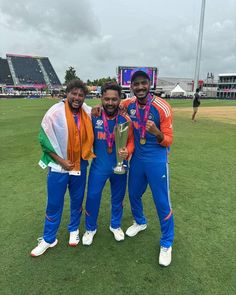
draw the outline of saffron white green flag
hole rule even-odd
[[[65,109],[64,102],[59,102],[51,107],[47,112],[44,117],[42,121],[39,136],[39,141],[43,150],[43,154],[38,164],[44,169],[48,166],[60,171],[61,170],[61,166],[57,164],[53,158],[47,152],[53,152],[64,159],[68,158],[67,157],[67,151],[68,131],[66,118],[65,113]]]
[[[52,168],[57,171],[64,171],[61,166],[57,164],[53,158],[47,152],[53,152],[62,158],[67,160],[68,129],[67,122],[65,112],[65,106],[63,101],[58,103],[57,103],[50,108],[46,113],[42,121],[39,136],[39,141],[42,148],[43,154],[39,162],[40,167],[44,169],[48,166]],[[90,107],[84,103],[82,107],[87,114],[91,117],[91,107]]]

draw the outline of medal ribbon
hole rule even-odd
[[[78,112],[77,114],[73,114],[74,120],[79,131],[80,129],[80,117]]]
[[[138,122],[140,138],[145,138],[146,136],[146,122],[147,122],[150,111],[151,102],[152,100],[152,96],[149,94],[148,93],[147,102],[144,108],[144,114],[143,119],[142,121],[138,105],[138,100],[136,100],[136,114]]]
[[[118,124],[118,114],[116,117],[116,122],[112,132],[110,132],[108,123],[107,118],[104,112],[102,112],[102,117],[104,124],[104,129],[106,134],[106,138],[107,144],[109,148],[112,148],[114,141],[115,138],[114,131],[115,126]]]

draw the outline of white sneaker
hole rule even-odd
[[[84,245],[91,245],[93,241],[93,238],[96,233],[97,230],[93,230],[95,231],[86,231],[83,236],[82,239],[83,246]]]
[[[165,247],[161,247],[160,249],[159,260],[159,264],[163,266],[167,266],[170,265],[171,261],[171,257],[172,247],[167,248]]]
[[[78,244],[80,240],[79,235],[79,230],[74,231],[70,232],[69,242],[69,246],[74,247],[76,247]]]
[[[42,255],[47,249],[52,248],[57,245],[58,241],[57,239],[52,243],[51,244],[46,242],[43,238],[39,238],[38,241],[38,246],[34,248],[31,252],[31,256],[34,257],[36,257]]]
[[[114,237],[116,241],[120,241],[124,240],[125,236],[123,231],[120,227],[115,229],[110,226],[110,230],[114,235]]]
[[[147,228],[147,224],[137,224],[135,221],[132,226],[129,227],[126,231],[126,235],[129,235],[127,236],[132,237],[136,235],[141,231],[145,230]]]

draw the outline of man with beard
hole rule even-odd
[[[131,88],[135,96],[122,101],[121,105],[126,109],[133,123],[135,145],[135,149],[130,162],[130,166],[128,186],[131,208],[134,219],[134,224],[127,229],[126,234],[131,237],[146,229],[147,225],[147,220],[143,213],[142,196],[146,190],[148,184],[150,186],[157,212],[159,217],[162,235],[160,241],[159,265],[168,266],[171,262],[171,257],[172,245],[174,237],[174,224],[172,211],[170,202],[169,187],[168,156],[168,149],[172,142],[173,133],[172,126],[172,112],[169,104],[159,97],[152,97],[150,93],[150,78],[145,68],[139,68],[133,71],[131,78]]]
[[[90,115],[91,110],[84,104],[84,100],[87,93],[87,87],[81,80],[75,79],[68,84],[66,91],[67,95],[67,99],[52,106],[47,112],[42,120],[39,140],[42,147],[43,153],[42,157],[39,163],[42,168],[49,168],[47,180],[47,204],[44,228],[43,237],[39,239],[39,244],[31,252],[31,256],[35,257],[41,255],[48,249],[56,246],[57,242],[56,235],[60,224],[64,203],[64,196],[68,187],[70,198],[70,223],[67,228],[70,234],[69,243],[70,246],[76,246],[79,242],[79,227],[82,210],[82,205],[86,181],[86,173],[89,159],[95,157],[92,151],[93,139],[94,139]]]
[[[88,184],[88,190],[86,204],[86,215],[85,219],[86,225],[86,231],[84,234],[82,239],[83,245],[91,245],[97,230],[97,221],[102,194],[103,189],[107,180],[109,179],[111,191],[111,214],[110,231],[114,234],[114,238],[118,241],[123,241],[125,236],[121,226],[121,222],[123,210],[123,200],[125,195],[126,187],[127,173],[119,175],[114,173],[113,169],[116,165],[117,161],[116,156],[116,151],[114,129],[117,124],[121,124],[129,120],[128,116],[123,114],[119,113],[119,108],[121,93],[121,88],[117,83],[109,82],[102,86],[101,92],[102,94],[101,100],[103,109],[101,111],[101,115],[96,117],[92,117],[92,121],[94,134],[94,153],[96,154],[96,158],[92,162],[89,175]],[[119,155],[124,159],[128,159],[132,153],[134,145],[132,128],[130,127],[128,137],[127,146],[119,150]]]

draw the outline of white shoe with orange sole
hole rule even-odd
[[[57,245],[58,241],[57,239],[52,243],[47,243],[43,238],[39,238],[38,241],[38,246],[37,246],[31,251],[31,255],[32,257],[36,257],[41,255],[44,254],[47,249],[52,248]]]

